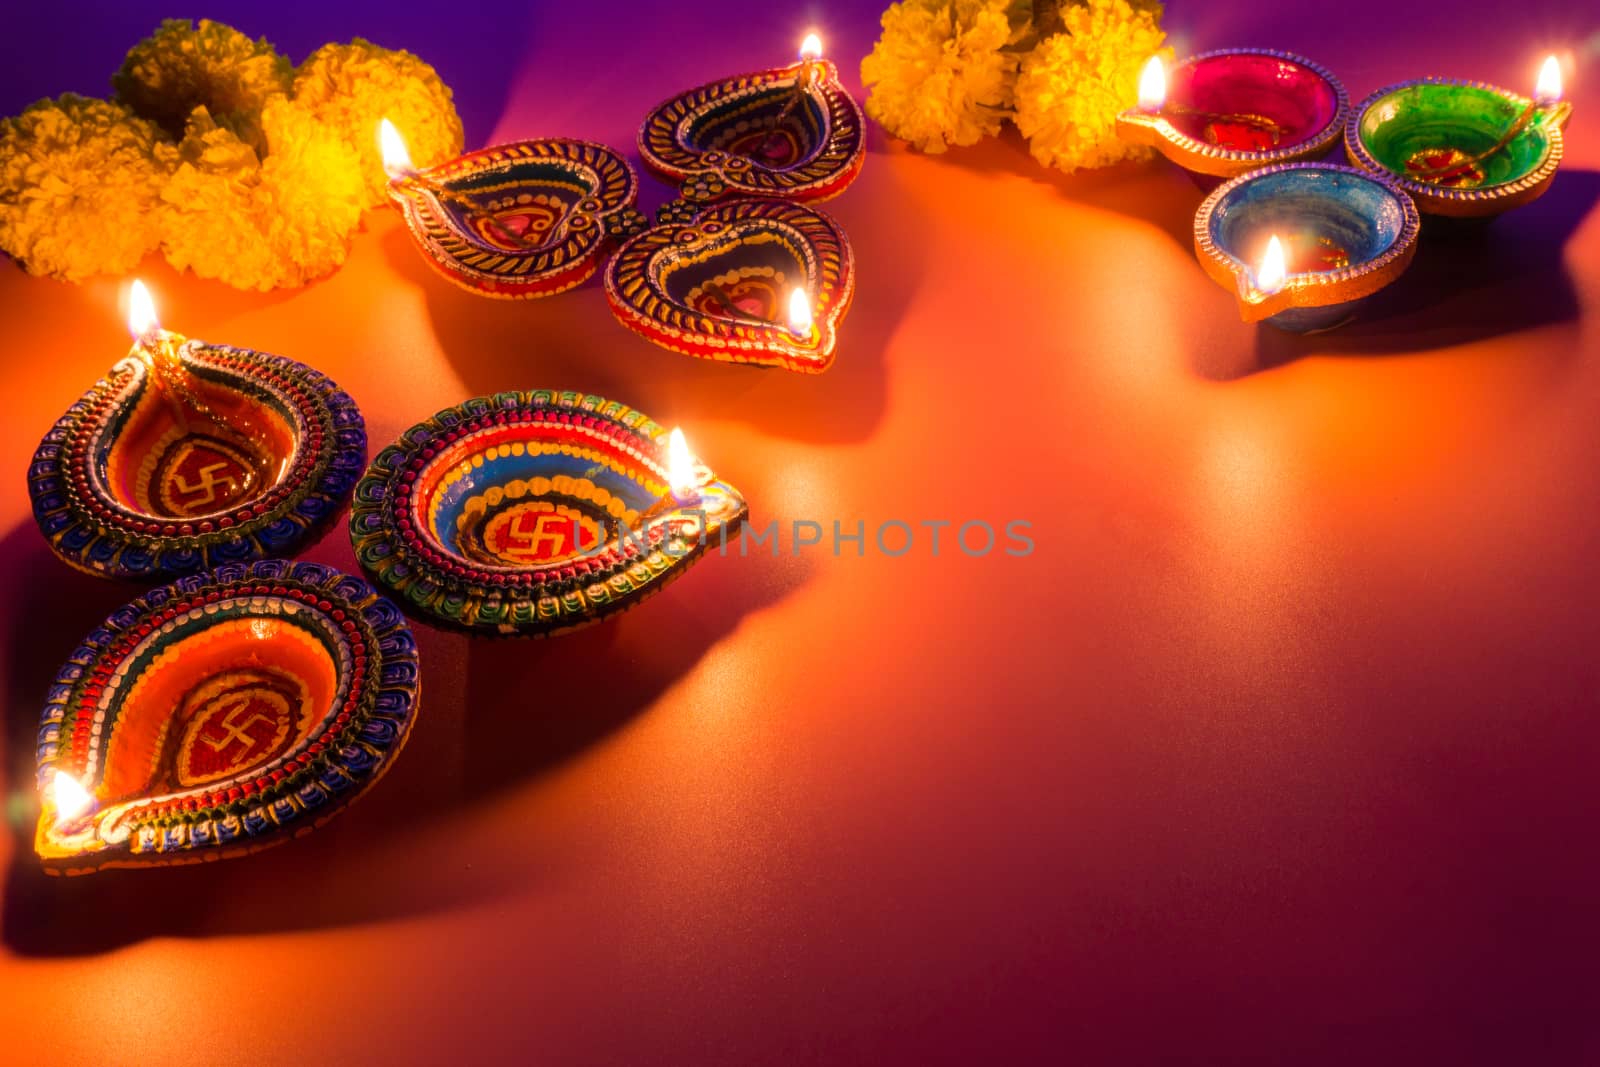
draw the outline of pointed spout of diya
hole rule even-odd
[[[823,46],[820,36],[814,32],[810,32],[804,38],[799,48],[799,58],[802,65],[801,82],[803,86],[809,87],[815,75],[815,63],[823,56]]]
[[[1165,66],[1159,55],[1152,55],[1142,68],[1137,88],[1137,107],[1121,112],[1116,121],[1118,136],[1132,143],[1154,146],[1162,142],[1163,111],[1167,92],[1167,78]]]
[[[1274,233],[1269,239],[1258,265],[1254,270],[1242,270],[1238,275],[1238,291],[1241,316],[1245,322],[1259,322],[1283,310],[1288,304],[1282,299],[1289,277],[1285,250],[1278,236]]]
[[[76,778],[57,769],[48,786],[41,791],[42,809],[35,834],[35,848],[41,857],[49,858],[95,852],[103,848],[97,821],[98,803],[93,793]]]
[[[150,291],[141,280],[135,279],[129,287],[127,301],[128,327],[136,352],[150,354],[165,350],[169,352],[184,340],[182,336],[162,328]]]

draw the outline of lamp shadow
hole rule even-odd
[[[1575,321],[1581,306],[1563,258],[1564,247],[1600,199],[1600,170],[1563,170],[1543,198],[1491,221],[1464,225],[1425,217],[1416,256],[1406,274],[1371,298],[1351,324],[1322,335],[1300,336],[1264,326],[1257,329],[1254,365],[1241,372],[1224,368],[1196,368],[1203,377],[1226,381],[1289,363],[1306,355],[1382,356],[1462,345],[1528,329]]]
[[[1025,139],[1013,124],[1007,124],[997,136],[985,138],[975,146],[956,148],[929,158],[942,164],[985,174],[1002,174],[1050,188],[1063,199],[1151,224],[1181,248],[1192,249],[1195,212],[1207,194],[1182,170],[1159,156],[1144,160],[1128,160],[1105,167],[1068,173],[1039,163],[1031,156]],[[891,151],[914,151],[898,143]]]
[[[749,614],[775,604],[805,583],[810,569],[805,560],[759,554],[741,559],[734,541],[725,560],[712,549],[691,574],[619,618],[549,641],[474,641],[413,622],[424,671],[420,712],[405,749],[371,792],[312,834],[249,856],[203,864],[98,873],[69,879],[44,874],[33,855],[33,743],[42,695],[81,633],[138,591],[69,572],[25,526],[3,541],[13,586],[12,629],[3,646],[13,855],[0,902],[0,941],[18,954],[40,957],[98,954],[153,937],[205,938],[341,927],[442,911],[527,890],[552,875],[551,860],[536,849],[471,848],[491,831],[465,813],[538,780],[619,730],[656,702]],[[448,860],[419,864],[419,855]]]
[[[884,414],[887,397],[886,351],[907,310],[921,278],[921,263],[907,251],[916,247],[915,220],[881,208],[900,199],[892,168],[868,166],[843,196],[820,207],[838,221],[848,236],[854,253],[857,284],[852,305],[840,324],[836,362],[820,376],[692,358],[658,347],[622,326],[610,312],[598,274],[574,290],[541,300],[507,301],[482,297],[451,284],[425,262],[403,225],[393,224],[381,238],[387,261],[403,278],[423,291],[438,344],[466,387],[475,393],[538,388],[573,389],[605,395],[646,411],[671,411],[680,421],[743,423],[780,437],[817,443],[856,443],[870,438]]]

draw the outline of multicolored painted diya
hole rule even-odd
[[[848,309],[854,292],[854,258],[847,237],[836,222],[818,210],[785,201],[741,199],[699,207],[680,201],[663,209],[660,223],[626,243],[608,265],[604,278],[608,302],[621,323],[662,347],[696,357],[818,373],[833,363],[838,326]],[[794,303],[804,303],[807,315],[793,316]]]
[[[1486,83],[1427,78],[1388,87],[1369,95],[1350,118],[1344,136],[1350,161],[1363,169],[1390,177],[1414,199],[1423,213],[1458,218],[1485,218],[1534,200],[1548,190],[1563,157],[1563,129],[1571,111],[1570,104],[1553,101],[1544,104]]]
[[[1241,315],[1246,322],[1264,321],[1291,332],[1318,332],[1349,321],[1361,300],[1391,283],[1403,273],[1413,258],[1420,223],[1416,206],[1390,181],[1350,168],[1327,163],[1299,163],[1275,166],[1236,178],[1213,191],[1197,212],[1194,228],[1196,255],[1212,279],[1237,294]],[[1275,237],[1283,255],[1275,282],[1265,284],[1258,265]]]
[[[578,140],[544,139],[507,144],[476,151],[425,171],[414,171],[402,160],[391,164],[390,196],[402,210],[410,232],[428,261],[447,278],[469,290],[488,296],[514,299],[547,296],[573,288],[589,278],[616,242],[643,229],[648,222],[635,206],[639,180],[624,158],[606,146]]]
[[[153,590],[110,615],[67,660],[50,689],[37,740],[37,781],[43,799],[34,849],[49,871],[74,874],[109,868],[191,863],[255,851],[313,830],[374,784],[398,755],[412,726],[420,690],[416,646],[402,614],[364,581],[321,565],[265,561],[229,565]]]
[[[614,401],[573,392],[502,392],[449,408],[410,429],[377,456],[356,491],[350,522],[351,539],[361,566],[407,610],[443,627],[490,635],[546,636],[577,628],[630,608],[684,573],[713,542],[720,545],[739,530],[748,510],[739,493],[696,462],[677,474],[684,487],[675,490],[664,431],[642,414]]]
[[[1141,99],[1141,107],[1121,113],[1117,122],[1119,135],[1130,142],[1151,146],[1198,178],[1229,178],[1269,165],[1324,157],[1338,142],[1350,104],[1345,89],[1331,72],[1301,56],[1265,49],[1217,50],[1192,57],[1173,67],[1162,86],[1141,88],[1141,98],[1149,91],[1154,99]]]
[[[34,517],[56,555],[73,567],[95,575],[132,580],[163,580],[231,562],[292,554],[318,534],[348,499],[366,461],[366,437],[362,417],[353,400],[321,373],[285,357],[190,340],[161,331],[157,357],[141,343],[65,412],[39,444],[27,473]]]
[[[712,82],[671,98],[650,112],[639,131],[639,151],[648,168],[682,186],[686,197],[703,202],[729,195],[819,201],[837,195],[855,179],[865,160],[864,118],[858,105],[841,84],[836,66],[824,59],[810,57],[792,65]]]

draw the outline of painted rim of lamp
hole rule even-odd
[[[647,221],[635,206],[640,182],[631,165],[611,147],[589,141],[551,138],[514,142],[480,149],[418,173],[422,181],[401,178],[390,181],[388,193],[401,210],[407,226],[425,259],[442,275],[459,286],[480,295],[506,299],[525,299],[552,295],[572,289],[593,275],[612,244],[643,229]],[[519,187],[538,188],[533,178],[515,180],[518,167],[554,167],[586,192],[550,224],[567,228],[562,240],[525,249],[508,248],[464,227],[454,211],[448,210],[428,184],[470,189],[475,194],[505,194]],[[470,185],[486,175],[513,179],[486,186]],[[558,180],[547,179],[544,188],[566,188]],[[505,208],[521,205],[508,204],[489,217],[500,218]]]
[[[1390,95],[1430,86],[1452,87],[1491,94],[1513,106],[1514,115],[1530,105],[1532,99],[1486,82],[1433,77],[1397,83],[1375,91],[1352,110],[1345,127],[1344,138],[1347,155],[1354,165],[1392,181],[1415,200],[1420,210],[1428,214],[1459,218],[1487,217],[1530,202],[1542,195],[1548,188],[1564,156],[1563,119],[1539,126],[1545,133],[1545,148],[1535,169],[1505,182],[1471,188],[1453,188],[1416,180],[1396,172],[1375,157],[1361,132],[1367,114]]]
[[[1265,57],[1301,67],[1322,81],[1332,90],[1335,102],[1332,117],[1311,136],[1292,144],[1268,150],[1254,151],[1228,148],[1195,138],[1177,129],[1165,115],[1144,113],[1135,109],[1122,113],[1120,122],[1132,135],[1129,140],[1156,148],[1171,161],[1192,172],[1213,177],[1231,178],[1265,166],[1319,158],[1331,150],[1341,137],[1350,108],[1350,100],[1341,82],[1330,70],[1298,54],[1263,48],[1215,49],[1190,57],[1172,67],[1174,71],[1208,61],[1241,56]]]
[[[363,580],[323,565],[273,560],[225,566],[156,588],[113,612],[65,662],[50,689],[37,738],[37,786],[51,798],[56,772],[67,773],[98,798],[99,807],[80,819],[59,820],[53,799],[44,801],[34,847],[47,871],[73,875],[108,868],[194,863],[258,851],[319,827],[372,786],[388,770],[406,742],[417,710],[420,680],[415,642],[402,614]]]
[[[820,149],[802,162],[789,167],[770,167],[754,162],[746,156],[697,146],[691,137],[694,121],[722,106],[735,105],[743,98],[761,99],[777,88],[789,88],[800,77],[804,63],[709,82],[664,101],[647,115],[638,133],[638,147],[644,162],[653,172],[681,184],[683,198],[703,203],[729,196],[765,197],[818,202],[837,196],[858,176],[865,159],[865,118],[859,105],[840,83],[836,66],[825,58],[814,59],[813,90],[823,100],[826,125]]]
[[[505,392],[472,399],[416,424],[378,454],[357,488],[350,518],[350,534],[358,561],[375,584],[392,594],[403,609],[446,629],[491,636],[549,636],[579,628],[635,606],[685,572],[716,538],[723,543],[741,527],[748,510],[739,492],[697,463],[698,501],[681,505],[668,494],[666,431],[643,414],[614,401],[576,392]],[[551,471],[551,457],[572,472]],[[635,536],[622,536],[617,526],[624,521]],[[553,541],[557,551],[541,556],[542,546]]]
[[[1384,252],[1361,263],[1328,271],[1297,272],[1289,274],[1282,290],[1250,306],[1241,301],[1241,310],[1248,309],[1247,321],[1260,321],[1296,308],[1320,308],[1358,300],[1379,291],[1403,274],[1414,256],[1421,221],[1415,204],[1398,185],[1383,176],[1333,163],[1295,162],[1265,168],[1236,177],[1211,192],[1197,211],[1194,224],[1195,251],[1204,269],[1219,284],[1238,295],[1241,278],[1250,279],[1252,266],[1221,248],[1213,236],[1213,223],[1217,210],[1242,187],[1282,173],[1298,171],[1319,171],[1347,175],[1379,187],[1395,201],[1402,213],[1401,227]]]
[[[780,368],[803,373],[821,373],[834,363],[838,327],[853,301],[855,283],[853,254],[848,238],[837,222],[819,210],[788,201],[740,199],[699,206],[679,200],[662,208],[658,224],[626,242],[607,265],[604,277],[606,296],[614,314],[623,325],[663,348],[696,358]],[[738,320],[686,302],[669,293],[666,281],[683,266],[714,259],[720,250],[736,243],[742,233],[762,230],[770,239],[765,248],[785,247],[804,276],[815,322],[808,337],[799,339],[783,321]],[[777,277],[768,264],[750,268]]]
[[[287,466],[261,493],[223,511],[165,514],[133,507],[116,494],[107,466],[123,432],[162,410],[161,389],[153,387],[148,365],[134,354],[123,359],[67,410],[40,442],[27,473],[34,518],[53,552],[65,563],[88,574],[126,580],[165,580],[224,564],[293,554],[320,534],[350,496],[366,461],[366,432],[356,402],[324,374],[289,358],[234,347],[189,340],[177,349],[183,368],[218,393],[234,393],[284,423],[293,442]],[[140,467],[138,482],[183,477],[183,463],[166,461],[186,443],[179,438],[154,460],[159,469],[154,474]],[[208,494],[224,483],[206,482]]]

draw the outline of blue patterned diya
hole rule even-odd
[[[1241,315],[1246,322],[1265,322],[1291,332],[1319,332],[1348,322],[1360,302],[1401,276],[1413,257],[1420,219],[1411,199],[1389,180],[1346,167],[1323,163],[1290,163],[1266,168],[1234,179],[1211,192],[1197,213],[1194,230],[1196,255],[1212,279],[1237,293]],[[1266,278],[1262,257],[1275,236],[1281,244],[1283,268],[1280,282]]]

